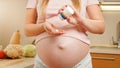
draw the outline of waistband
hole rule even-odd
[[[80,66],[90,62],[91,61],[91,57],[89,52],[80,62],[73,67],[74,68],[78,68]],[[42,68],[49,68],[40,58],[37,54],[35,58],[35,64],[37,61],[37,65],[43,65],[38,67]]]

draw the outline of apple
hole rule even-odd
[[[0,59],[4,59],[5,58],[5,54],[4,50],[0,50]]]
[[[32,44],[27,44],[23,46],[23,56],[30,57],[34,57],[36,54],[36,46]]]

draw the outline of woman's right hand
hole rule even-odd
[[[65,31],[60,29],[57,29],[54,25],[47,21],[43,24],[43,26],[44,28],[47,33],[51,35],[60,35],[65,33]]]

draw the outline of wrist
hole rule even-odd
[[[78,20],[77,24],[83,24],[86,19],[85,17],[78,16],[80,17],[76,19]]]
[[[47,33],[48,30],[46,26],[46,22],[45,21],[42,25],[42,26],[45,32],[46,31]]]

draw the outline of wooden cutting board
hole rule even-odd
[[[30,66],[34,64],[34,58],[20,58],[18,59],[4,59],[0,60],[0,68],[24,68],[28,66]]]

